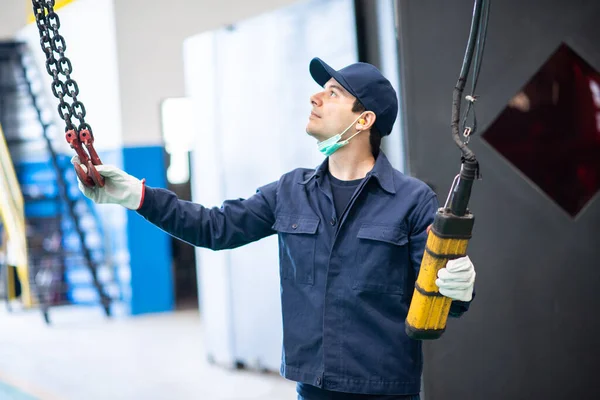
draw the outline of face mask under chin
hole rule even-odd
[[[345,140],[341,140],[343,135],[362,117],[364,113],[362,113],[343,131],[341,133],[337,134],[330,138],[325,140],[318,143],[318,148],[320,152],[326,156],[330,156],[338,150],[348,144],[351,139],[362,131],[359,130],[349,138]]]

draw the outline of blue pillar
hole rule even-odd
[[[171,239],[169,235],[149,223],[134,211],[128,211],[127,220],[127,233],[131,272],[131,315],[170,311],[174,310],[174,296],[171,245]],[[154,187],[166,187],[166,177],[164,151],[163,146],[150,146],[146,147],[123,147],[123,165],[126,172],[140,179],[145,178],[148,185]]]

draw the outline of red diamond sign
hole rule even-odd
[[[486,131],[482,137],[570,215],[574,218],[600,189],[600,74],[566,45],[562,44],[540,69],[510,101],[508,105]]]

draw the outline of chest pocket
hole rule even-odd
[[[279,242],[280,270],[282,279],[293,279],[298,283],[314,285],[315,254],[317,231],[320,219],[316,217],[297,215],[282,215],[277,217],[276,221],[272,228],[278,232]]]
[[[363,291],[397,294],[403,294],[409,265],[408,235],[402,227],[394,225],[370,224],[362,224],[357,236],[358,240],[355,274],[353,282],[353,289]]]

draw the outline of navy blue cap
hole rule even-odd
[[[390,134],[398,113],[398,102],[396,93],[390,82],[386,79],[376,67],[370,64],[361,62],[352,64],[337,71],[331,67],[319,58],[313,58],[310,63],[309,70],[314,80],[322,87],[332,78],[333,78],[358,100],[365,107],[367,111],[372,111],[377,117],[374,125],[375,125],[383,137]]]

